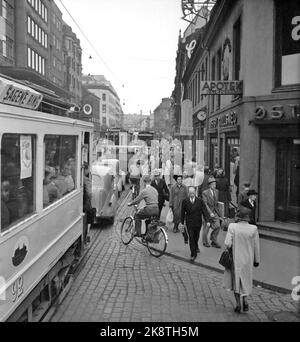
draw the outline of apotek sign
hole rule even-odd
[[[200,90],[202,95],[239,95],[243,93],[243,81],[224,81],[220,80],[222,81],[202,81],[200,84]]]

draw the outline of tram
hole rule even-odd
[[[84,166],[92,160],[93,124],[71,118],[55,115],[56,112],[64,112],[71,107],[45,90],[44,94],[33,89],[24,82],[15,81],[0,75],[0,141],[1,145],[0,166],[1,196],[0,227],[0,321],[40,321],[69,285],[71,280],[74,263],[82,255],[85,232],[85,215],[83,211]]]

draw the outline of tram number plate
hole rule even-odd
[[[12,289],[13,302],[16,302],[19,297],[23,294],[23,287],[24,283],[23,278],[21,275],[13,284]]]

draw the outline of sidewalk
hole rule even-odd
[[[299,247],[285,244],[260,238],[260,246],[261,260],[260,267],[254,269],[254,277],[255,285],[261,286],[289,294],[295,286],[291,284],[292,279],[296,276],[300,275],[300,251]],[[226,234],[224,231],[220,231],[218,240],[223,249],[207,248],[202,245],[202,233],[200,234],[199,247],[200,251],[194,264],[215,270],[223,273],[223,268],[218,262],[222,252],[224,249],[224,242]],[[190,261],[190,250],[189,245],[184,244],[182,233],[173,233],[172,229],[167,230],[169,241],[166,254],[188,262]],[[169,208],[167,202],[166,205],[163,209],[161,219],[164,222]]]

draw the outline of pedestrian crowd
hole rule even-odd
[[[167,224],[173,223],[173,233],[182,232],[185,244],[189,244],[191,254],[190,261],[194,262],[200,252],[199,244],[200,232],[203,227],[202,242],[204,247],[221,249],[218,239],[222,227],[227,233],[224,243],[232,258],[230,269],[226,269],[224,273],[224,287],[233,291],[237,304],[234,312],[249,311],[249,306],[247,299],[251,292],[253,277],[252,266],[259,266],[259,248],[258,231],[256,225],[256,200],[257,192],[250,188],[250,184],[247,180],[243,183],[244,189],[236,195],[237,203],[232,203],[230,182],[222,168],[217,168],[212,172],[206,167],[198,166],[193,160],[185,166],[183,171],[174,161],[174,155],[165,163],[164,169],[155,169],[152,173],[152,178],[148,175],[144,178],[146,186],[135,200],[128,205],[134,205],[144,200],[147,205],[136,214],[138,221],[138,230],[137,235],[141,234],[140,229],[140,220],[158,214],[159,220],[165,201],[169,201],[169,211],[166,218]],[[132,178],[135,182],[138,173],[141,178],[143,172],[137,172],[140,161],[132,169],[134,174]],[[231,217],[231,221],[226,220]]]

